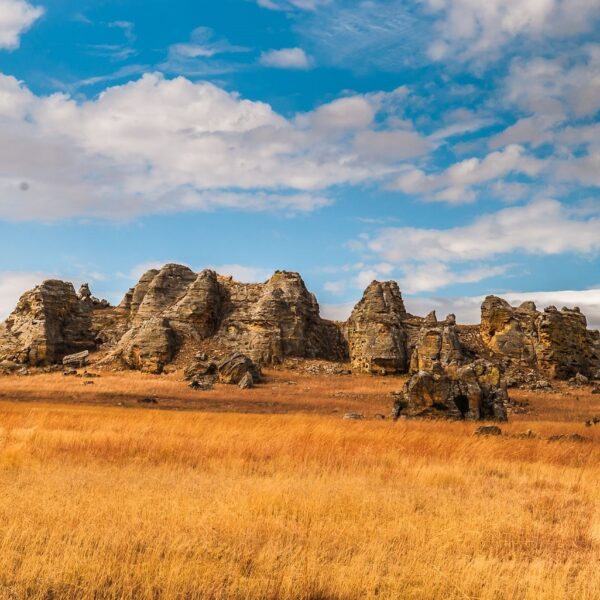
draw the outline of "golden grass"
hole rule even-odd
[[[169,598],[298,600],[359,599],[597,599],[600,594],[600,429],[554,421],[515,422],[503,428],[510,434],[532,427],[542,435],[576,431],[593,438],[593,444],[550,443],[542,439],[473,438],[474,424],[376,421],[346,422],[337,415],[284,414],[270,415],[162,411],[93,406],[0,402],[0,598],[131,599]],[[318,393],[314,404],[321,413],[330,407]],[[318,379],[298,383],[318,388]]]

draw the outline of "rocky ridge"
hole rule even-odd
[[[345,324],[322,319],[316,297],[308,291],[300,275],[279,270],[266,283],[241,283],[207,269],[197,274],[185,266],[170,264],[146,272],[115,308],[93,297],[87,284],[76,294],[72,284],[50,280],[23,294],[11,316],[0,326],[0,359],[35,367],[60,363],[65,356],[88,350],[91,359],[156,373],[173,363],[185,368],[196,354],[203,353],[216,362],[240,352],[259,366],[275,365],[290,359],[318,359],[340,363],[350,362],[353,372],[384,374],[429,373],[451,379],[472,377],[459,369],[468,369],[481,360],[502,371],[518,367],[541,373],[546,378],[569,378],[579,374],[592,378],[600,372],[600,334],[588,330],[586,320],[579,310],[549,308],[540,313],[532,302],[514,308],[500,298],[488,297],[483,304],[481,326],[459,326],[452,315],[439,323],[434,313],[424,318],[408,314],[397,282],[372,282]],[[482,375],[474,374],[480,388]]]

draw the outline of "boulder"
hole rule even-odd
[[[254,387],[254,379],[251,373],[247,372],[242,379],[239,384],[239,388],[242,389],[250,389]]]
[[[86,366],[89,355],[89,351],[85,350],[86,351],[65,356],[62,361],[62,365],[74,368],[80,368]]]
[[[77,296],[71,283],[55,280],[48,280],[22,295],[15,309],[0,328],[0,360],[9,360],[34,366],[41,366],[60,363],[64,356],[95,348],[94,335],[91,328],[92,318],[92,307]]]
[[[383,282],[374,281],[369,285],[360,301],[354,309],[346,327],[351,363],[354,371],[372,374],[398,374],[407,372],[409,361],[407,342],[408,338],[403,322],[407,315],[402,296],[397,283],[393,281]]]
[[[157,317],[153,317],[128,331],[120,341],[111,357],[120,360],[128,367],[150,373],[160,374],[164,368],[174,357],[177,350],[177,338],[167,319]]]
[[[434,363],[431,370],[416,372],[405,385],[403,392],[395,399],[394,416],[442,418],[461,420],[490,420],[507,421],[506,406],[508,399],[506,385],[498,368],[484,360],[479,360],[470,364],[462,366],[456,364],[444,366],[440,363]]]
[[[252,377],[253,383],[260,380],[260,370],[250,358],[240,353],[235,353],[218,363],[217,367],[218,373],[218,381],[221,383],[239,385],[248,374]]]

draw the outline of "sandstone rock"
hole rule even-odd
[[[407,372],[409,363],[407,346],[408,338],[403,322],[407,314],[400,291],[396,282],[382,282],[373,281],[366,290],[361,300],[354,309],[346,327],[352,366],[354,371],[375,374],[395,374]]]
[[[454,363],[459,364],[464,362],[465,358],[463,350],[456,331],[454,315],[449,315],[444,322],[431,321],[426,319],[411,357],[410,372],[427,371],[432,369],[435,363],[439,363],[444,366]]]
[[[430,371],[417,371],[405,385],[402,395],[396,399],[394,411],[395,418],[404,415],[410,417],[432,417],[462,420],[490,420],[507,421],[506,406],[508,398],[504,381],[498,368],[482,359],[466,366],[453,364],[445,367],[440,363],[434,363]]]
[[[251,373],[247,372],[242,379],[239,384],[239,388],[242,389],[250,389],[254,387],[254,379]]]
[[[242,380],[249,374],[252,378],[254,382],[260,380],[260,371],[250,358],[240,353],[235,353],[217,364],[219,383],[239,385]]]
[[[216,363],[208,359],[205,354],[200,356],[196,356],[189,366],[185,369],[184,374],[185,379],[190,380],[194,380],[211,378],[216,379],[218,369]]]
[[[537,335],[535,325],[537,313],[531,310],[531,305],[522,305],[518,308],[513,308],[509,303],[502,299],[494,296],[488,296],[483,303],[481,309],[481,335],[483,340],[492,351],[527,365],[535,365],[535,357],[534,340]]]
[[[157,317],[153,317],[128,331],[123,337],[112,354],[113,358],[120,359],[127,367],[151,373],[161,373],[165,365],[171,361],[175,355],[177,348],[177,339],[167,319]]]
[[[89,351],[85,350],[85,351],[78,353],[65,356],[62,361],[62,365],[77,368],[83,367],[87,364],[87,360],[89,356]]]
[[[6,359],[35,366],[42,366],[60,362],[65,355],[95,349],[94,337],[91,328],[91,307],[77,297],[72,284],[56,280],[49,280],[22,295],[15,309],[0,329],[0,360]]]
[[[260,364],[281,363],[286,357],[317,358],[329,360],[344,360],[347,356],[347,345],[340,329],[336,324],[320,318],[318,304],[297,273],[277,272],[265,284],[244,284],[236,282],[231,278],[218,276],[214,271],[206,270],[197,275],[184,266],[167,265],[159,271],[153,270],[146,273],[135,288],[130,290],[119,306],[130,315],[131,324],[138,324],[153,315],[167,318],[183,343],[196,343],[217,354],[241,351]]]
[[[196,275],[190,268],[180,265],[168,264],[162,267],[150,280],[152,270],[146,273],[136,288],[132,301],[132,323],[136,325],[154,317],[165,316],[163,312],[181,300],[186,294],[190,286],[196,279]]]
[[[534,303],[524,303],[518,308],[511,307],[505,300],[492,296],[488,296],[482,306],[481,336],[486,345],[495,353],[524,365],[538,368],[552,378],[567,379],[579,373],[590,377],[600,362],[600,349],[596,340],[598,336],[596,332],[588,331],[585,317],[578,308],[558,310],[552,306],[545,309],[543,313],[538,312]]]

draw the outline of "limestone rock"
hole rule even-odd
[[[373,281],[367,288],[361,300],[355,307],[347,324],[347,336],[353,370],[373,374],[393,374],[408,372],[408,338],[403,322],[407,314],[401,294],[396,281],[382,282]]]
[[[42,366],[60,362],[65,355],[95,349],[94,337],[91,328],[91,306],[77,296],[72,284],[56,280],[49,280],[22,295],[15,309],[0,329],[0,360],[6,359],[35,366]]]
[[[120,359],[127,367],[151,373],[161,373],[166,365],[173,359],[177,349],[177,341],[176,336],[167,319],[159,317],[153,317],[132,328],[122,338],[113,353],[112,358]]]
[[[252,378],[253,382],[260,380],[260,371],[250,358],[240,353],[236,353],[223,360],[217,365],[218,373],[218,379],[220,383],[239,385],[248,374]]]

